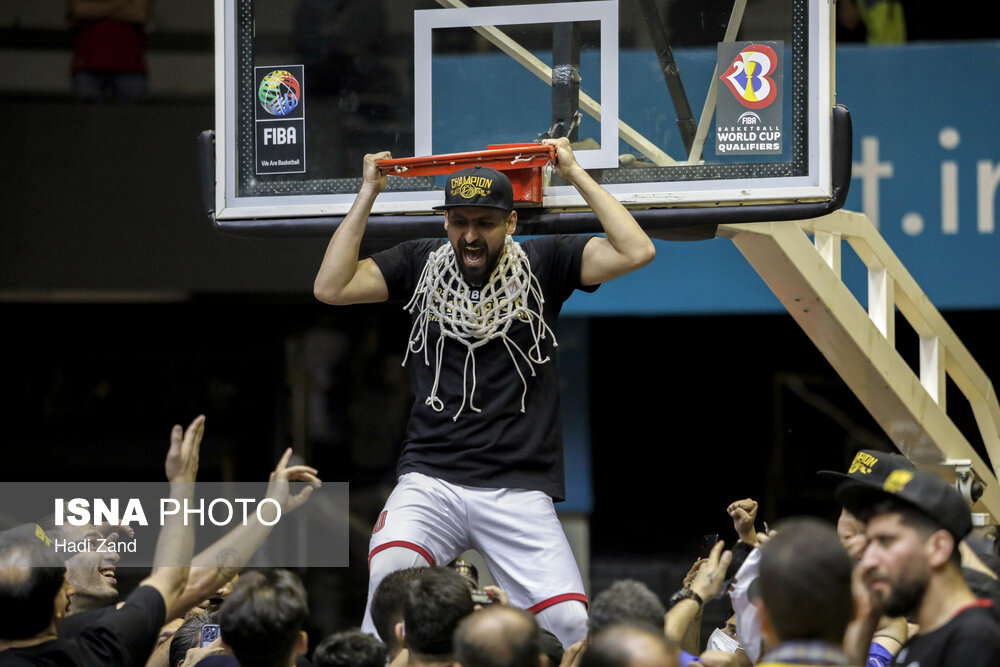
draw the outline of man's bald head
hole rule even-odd
[[[669,645],[665,637],[644,627],[624,625],[615,625],[596,633],[591,639],[581,659],[580,667],[678,667],[677,650]]]
[[[533,615],[521,610],[503,606],[495,605],[469,615],[457,628],[454,639],[456,660],[464,667],[513,667],[541,665],[541,645],[539,627]]]

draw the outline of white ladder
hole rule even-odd
[[[922,468],[936,469],[955,483],[968,499],[974,481],[983,485],[983,494],[973,507],[975,524],[995,524],[1000,517],[1000,489],[995,472],[1000,461],[1000,407],[993,384],[865,215],[841,210],[817,219],[793,222],[720,225],[716,235],[732,241],[891,439],[900,452]],[[990,462],[984,461],[946,413],[946,377],[950,377],[970,405]],[[868,271],[867,311],[841,279],[841,252],[844,239]],[[897,308],[919,337],[919,378],[897,350],[895,342],[895,313]]]

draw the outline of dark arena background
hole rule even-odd
[[[74,99],[68,88],[69,44],[61,12],[47,13],[27,1],[0,12],[0,56],[29,72],[0,82],[4,153],[0,173],[5,205],[0,227],[0,440],[3,481],[159,481],[171,425],[207,415],[199,480],[262,481],[288,445],[326,480],[351,483],[351,567],[303,570],[313,596],[315,637],[361,622],[367,583],[365,555],[371,526],[391,485],[410,398],[401,362],[409,325],[400,303],[336,308],[315,302],[310,290],[328,239],[248,239],[220,235],[209,223],[199,182],[195,137],[214,124],[211,2],[158,3],[158,21],[150,29],[151,88],[148,98],[131,104],[88,104]],[[716,532],[729,543],[736,538],[725,506],[748,496],[761,501],[757,527],[797,513],[836,518],[831,491],[814,476],[818,469],[844,469],[859,448],[893,449],[890,440],[786,312],[694,311],[682,307],[662,312],[564,316],[560,325],[586,334],[587,413],[574,415],[589,428],[592,510],[584,517],[589,529],[589,581],[591,596],[618,577],[642,578],[665,600],[698,554],[702,535]],[[957,288],[983,298],[938,307],[993,382],[1000,378],[1000,298],[978,281]],[[948,413],[983,458],[987,458],[971,411],[957,390],[949,393]],[[655,292],[699,293],[706,265]],[[916,369],[917,337],[899,319],[898,349]],[[657,262],[666,262],[697,244],[659,242]],[[958,28],[933,37],[997,39]],[[855,161],[859,160],[864,126],[855,114]],[[860,211],[860,180],[855,178],[848,208]],[[933,264],[924,264],[918,277],[935,276]],[[999,250],[995,231],[980,240]],[[865,99],[841,99],[861,112]],[[971,184],[975,167],[962,164]]]

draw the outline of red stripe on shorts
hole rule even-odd
[[[406,548],[416,552],[424,558],[431,566],[435,566],[435,560],[429,552],[420,546],[410,542],[404,541],[391,541],[374,548],[370,553],[368,557],[368,566],[370,571],[371,559],[380,552],[389,548],[398,547]]]
[[[574,593],[569,593],[552,597],[536,604],[526,610],[529,612],[536,614],[558,603],[575,600],[583,603],[585,607],[589,607],[588,600],[584,594]]]

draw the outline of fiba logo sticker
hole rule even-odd
[[[748,108],[760,109],[773,103],[779,90],[772,77],[777,69],[778,59],[774,50],[766,45],[754,44],[741,50],[730,64],[722,79],[739,102]]]
[[[258,100],[265,111],[274,116],[284,117],[289,115],[298,105],[301,95],[301,90],[299,82],[291,73],[285,70],[273,70],[264,76],[257,90]]]
[[[782,66],[783,43],[777,41],[764,43],[718,43],[718,69],[725,72],[719,77],[732,95],[721,94],[718,99],[716,118],[716,155],[782,154],[784,148],[782,125]]]
[[[305,122],[304,118],[305,98],[304,65],[290,65],[285,66],[264,66],[255,68],[254,89],[256,93],[255,116],[255,152],[256,174],[261,175],[272,174],[305,173]]]

